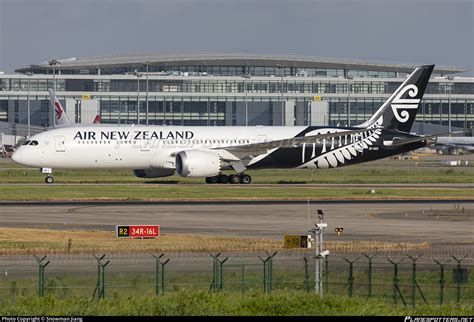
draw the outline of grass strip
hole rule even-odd
[[[458,305],[450,304],[441,306],[435,305],[425,305],[412,308],[397,306],[382,300],[368,300],[364,298],[349,298],[341,296],[327,296],[322,298],[312,293],[289,291],[279,291],[268,294],[258,292],[248,293],[243,296],[237,293],[224,293],[218,294],[202,291],[185,290],[158,296],[131,296],[116,294],[111,297],[99,300],[88,297],[59,298],[51,296],[40,298],[33,296],[22,297],[13,301],[7,300],[0,302],[0,314],[6,316],[21,316],[54,315],[67,316],[100,315],[125,315],[140,316],[144,315],[163,316],[194,316],[201,315],[210,316],[229,315],[258,316],[298,316],[302,315],[315,316],[391,315],[406,316],[471,316],[474,312],[471,305]]]
[[[327,188],[315,187],[289,187],[285,189],[266,187],[238,186],[223,189],[220,185],[210,186],[141,186],[120,186],[116,185],[84,186],[60,186],[56,185],[42,186],[14,185],[16,186],[0,186],[0,200],[7,201],[52,201],[71,200],[75,201],[86,200],[217,200],[300,200],[344,199],[355,200],[361,199],[363,200],[418,199],[434,200],[451,199],[467,200],[474,198],[474,189],[440,188],[377,188],[373,194],[368,188],[345,188],[331,187]]]
[[[162,234],[158,239],[124,239],[115,237],[114,227],[110,227],[110,231],[64,230],[4,228],[0,231],[0,255],[64,254],[77,254],[84,253],[88,254],[96,252],[113,253],[113,252],[126,253],[191,252],[238,252],[261,251],[280,251],[285,249],[282,239],[268,238],[240,237],[217,236],[186,234]],[[429,248],[430,244],[426,242],[417,243],[397,242],[388,242],[371,240],[367,241],[362,240],[352,241],[326,241],[326,246],[335,252],[387,251],[423,250]],[[301,249],[292,249],[297,252]]]

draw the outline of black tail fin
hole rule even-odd
[[[425,65],[415,69],[409,77],[400,86],[384,103],[368,121],[357,127],[371,127],[375,125],[382,128],[392,130],[396,130],[404,132],[409,132],[415,119],[417,113],[424,93],[434,67],[434,65]]]

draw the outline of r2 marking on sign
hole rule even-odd
[[[116,237],[143,238],[152,238],[159,237],[160,233],[160,225],[116,225]]]
[[[119,225],[117,233],[117,237],[129,237],[129,228],[127,227],[120,227]]]

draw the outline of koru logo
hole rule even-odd
[[[413,97],[417,97],[418,89],[415,85],[411,84],[404,87],[395,97],[391,104],[392,109],[395,117],[399,122],[404,123],[408,121],[409,117],[408,109],[416,109],[421,99],[402,99],[401,96],[408,92],[408,96]],[[402,110],[399,114],[398,110]]]

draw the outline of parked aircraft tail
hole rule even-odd
[[[93,122],[93,124],[100,124],[101,122],[101,118],[100,114],[97,114]]]
[[[383,104],[368,121],[357,127],[378,127],[390,130],[397,130],[403,132],[410,132],[413,123],[420,106],[423,95],[434,67],[434,65],[427,65],[416,68],[413,72]]]
[[[68,118],[64,109],[61,105],[52,89],[49,89],[49,92],[50,98],[53,103],[55,113],[54,124],[59,126],[70,125],[72,124],[70,120]]]

